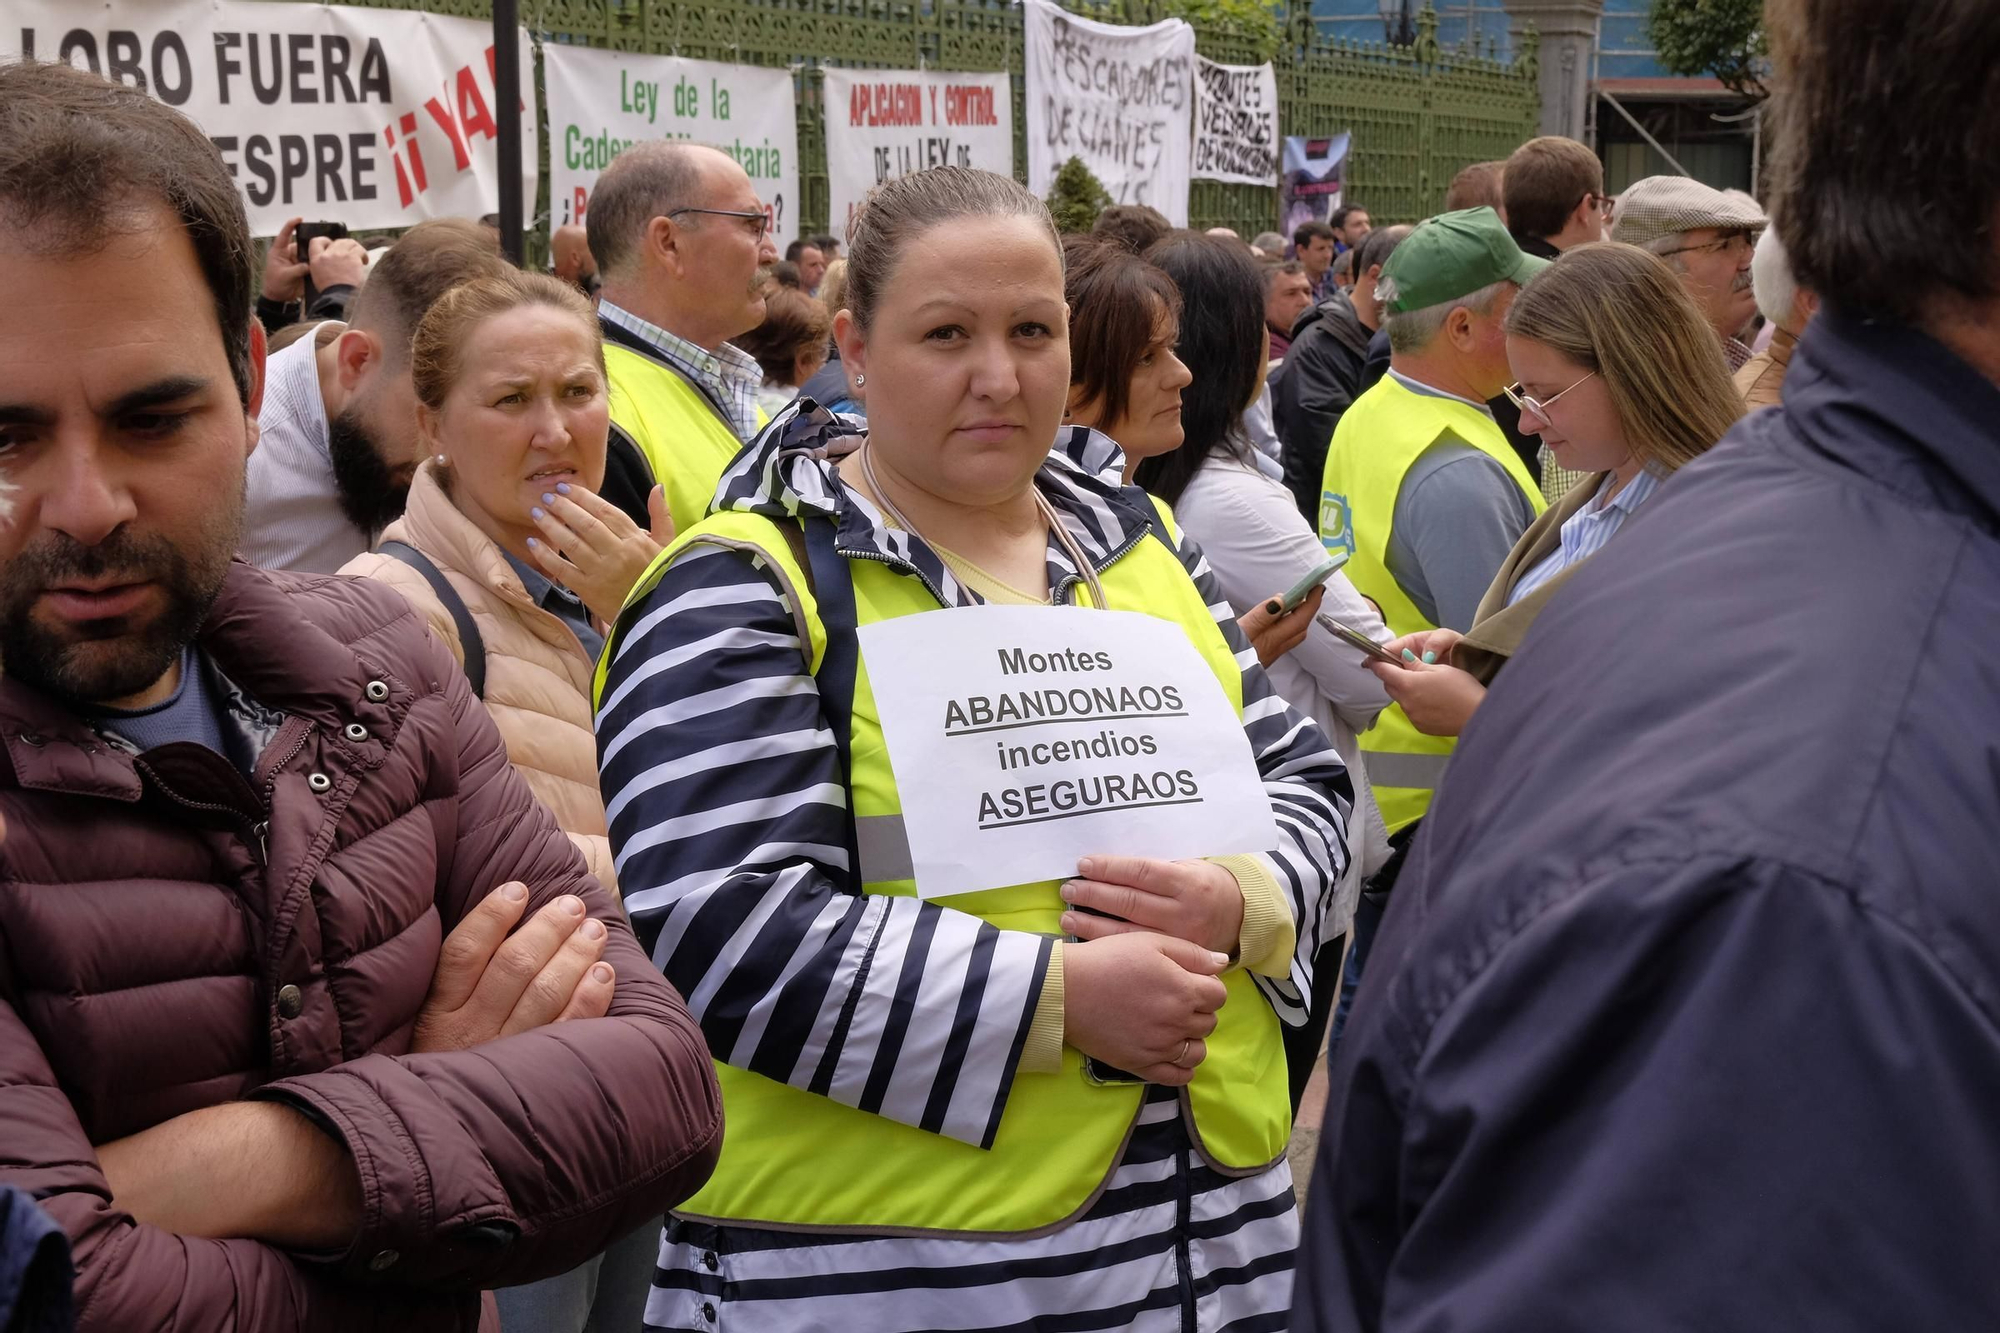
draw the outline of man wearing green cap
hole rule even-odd
[[[1518,288],[1548,265],[1520,250],[1493,209],[1484,207],[1439,215],[1420,225],[1392,254],[1377,284],[1391,346],[1391,370],[1342,415],[1328,451],[1321,487],[1318,530],[1329,551],[1350,556],[1346,571],[1356,587],[1379,606],[1393,636],[1446,627],[1463,631],[1506,555],[1544,506],[1539,488],[1485,406],[1510,380],[1502,324]],[[1454,741],[1419,733],[1399,706],[1391,705],[1361,739],[1366,768],[1391,836],[1400,847],[1426,808]]]

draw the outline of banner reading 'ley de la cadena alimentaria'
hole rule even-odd
[[[794,86],[790,70],[638,53],[549,44],[544,47],[544,74],[549,109],[550,227],[585,221],[590,193],[603,169],[630,144],[652,140],[688,140],[721,149],[742,165],[771,219],[771,237],[781,250],[798,231],[799,176]]]
[[[188,115],[214,142],[243,192],[252,233],[272,236],[289,217],[341,222],[355,229],[400,227],[438,216],[481,216],[498,207],[497,122],[513,109],[535,124],[532,52],[524,33],[519,44],[520,105],[511,109],[497,105],[490,24],[412,11],[243,0],[123,0],[111,5],[55,0],[5,0],[0,5],[0,59],[60,60],[140,89]],[[536,157],[530,132],[523,157],[524,198],[536,198]]]

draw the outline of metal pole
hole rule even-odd
[[[499,108],[497,145],[499,233],[504,256],[517,267],[523,260],[523,165],[522,100],[519,75],[518,0],[492,0],[495,98]]]
[[[1616,97],[1600,88],[1599,95],[1619,113],[1647,143],[1657,151],[1679,175],[1691,177],[1691,173],[1651,134],[1635,119]]]

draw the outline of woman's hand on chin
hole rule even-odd
[[[530,550],[541,570],[576,594],[595,618],[608,625],[616,619],[632,586],[674,535],[672,522],[666,511],[662,488],[656,485],[649,496],[650,530],[641,530],[624,512],[584,487],[562,483],[531,516],[543,535],[529,540]]]
[[[1060,922],[1064,932],[1087,941],[1129,932],[1158,932],[1230,956],[1236,951],[1241,935],[1244,911],[1243,891],[1235,876],[1222,866],[1203,860],[1172,861],[1140,857],[1092,856],[1079,862],[1079,877],[1063,883],[1062,898],[1073,907],[1092,911],[1065,911]]]

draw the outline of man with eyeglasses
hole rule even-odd
[[[648,142],[624,150],[598,180],[584,221],[602,280],[599,313],[604,335],[612,424],[604,494],[639,522],[645,521],[647,495],[658,483],[677,532],[704,517],[726,464],[766,420],[756,403],[762,368],[729,341],[760,325],[765,311],[761,268],[776,257],[767,237],[769,215],[742,166],[720,150],[681,142]]]
[[[1685,176],[1654,176],[1637,181],[1620,196],[1613,219],[1610,239],[1642,247],[1668,260],[1717,334],[1732,374],[1751,358],[1751,349],[1738,338],[1757,311],[1750,266],[1754,245],[1769,219],[1748,195],[1722,192]]]
[[[1575,245],[1602,240],[1608,211],[1614,201],[1604,194],[1603,166],[1595,153],[1584,144],[1561,136],[1541,136],[1525,142],[1507,159],[1501,176],[1506,221],[1517,244],[1525,253],[1550,260]]]

